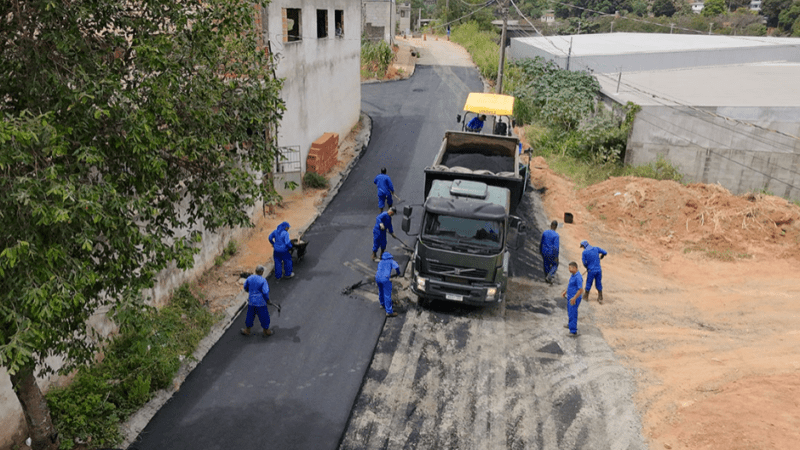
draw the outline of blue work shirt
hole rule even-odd
[[[572,274],[570,277],[567,289],[567,299],[568,301],[574,297],[579,290],[583,288],[583,280],[582,276],[580,272],[576,271],[576,273]],[[575,301],[580,300],[580,297]]]
[[[582,262],[589,272],[600,272],[601,270],[600,258],[599,255],[607,255],[607,252],[601,248],[589,245],[583,250],[582,257]]]
[[[394,192],[394,188],[391,180],[389,176],[385,174],[380,174],[375,177],[374,182],[377,186],[378,191],[377,192],[379,196],[390,196]]]
[[[249,295],[248,300],[249,305],[258,307],[263,306],[267,306],[267,302],[269,299],[269,287],[266,279],[259,275],[253,274],[247,278],[244,284],[244,291],[248,292]]]
[[[379,282],[389,280],[392,270],[396,271],[398,276],[400,275],[399,266],[393,258],[393,256],[388,252],[384,252],[381,257],[381,260],[378,264],[375,280]]]
[[[559,253],[559,236],[554,230],[550,229],[543,232],[541,237],[540,248],[540,253],[545,256],[557,257]]]
[[[383,232],[387,231],[393,235],[393,230],[391,217],[388,212],[383,212],[379,214],[376,218],[376,223],[372,231],[376,231]],[[385,231],[380,230],[380,225],[382,222],[385,228]]]
[[[287,230],[290,226],[288,222],[283,222],[278,225],[277,229],[271,233],[268,238],[269,242],[273,245],[275,252],[283,252],[287,251],[292,248],[292,244],[291,244],[288,230]]]
[[[476,116],[467,124],[466,128],[470,131],[481,131],[484,124],[484,122],[479,119],[481,118]]]

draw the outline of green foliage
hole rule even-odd
[[[560,69],[554,62],[538,57],[534,59],[526,59],[514,62],[520,72],[520,76],[524,79],[526,83],[517,83],[511,94],[517,98],[517,103],[529,103],[521,107],[524,113],[532,111],[535,118],[545,123],[552,124],[564,130],[570,130],[577,127],[582,118],[586,117],[594,111],[595,100],[600,88],[599,84],[594,77],[584,72],[576,72]],[[518,118],[524,123],[524,119]]]
[[[284,106],[279,96],[282,82],[272,78],[273,60],[258,46],[252,5],[215,0],[200,2],[98,0],[92,3],[31,0],[24,8],[6,9],[0,29],[4,44],[0,67],[0,115],[0,256],[3,296],[0,300],[0,364],[13,373],[24,367],[40,366],[43,373],[52,371],[44,357],[63,357],[65,373],[92,360],[102,336],[94,336],[85,323],[102,306],[114,305],[117,313],[141,303],[140,290],[152,286],[156,274],[173,262],[181,269],[192,267],[202,234],[222,227],[252,226],[248,210],[270,191],[253,177],[253,172],[270,172],[275,153],[274,143],[257,138],[256,130],[279,123]]]
[[[328,188],[328,181],[325,177],[321,175],[311,171],[307,171],[303,177],[303,183],[304,187],[316,189]]]
[[[394,57],[394,53],[391,47],[386,41],[382,40],[373,41],[362,36],[361,47],[361,70],[363,78],[382,78],[385,76],[389,66]]]
[[[705,0],[703,8],[701,14],[706,17],[717,16],[724,13],[727,7],[724,0]]]
[[[657,180],[671,180],[679,183],[683,181],[683,176],[676,167],[663,157],[663,155],[659,155],[656,162],[639,166],[626,166],[623,171],[622,175],[656,179]]]
[[[653,13],[656,17],[662,16],[671,17],[675,14],[676,10],[674,3],[670,0],[655,0],[652,7]]]
[[[778,20],[778,27],[784,32],[794,36],[793,32],[795,28],[800,25],[799,18],[800,20],[800,1],[796,0],[791,6],[790,8],[780,12]]]
[[[170,385],[183,359],[190,356],[200,341],[208,332],[216,319],[202,306],[202,299],[196,296],[188,285],[183,285],[174,293],[170,303],[159,311],[151,308],[126,316],[119,335],[113,339],[105,350],[102,362],[79,369],[72,383],[65,388],[51,390],[46,396],[55,425],[60,433],[62,449],[72,449],[79,443],[91,442],[93,447],[113,446],[121,441],[118,425],[152,398],[153,393]]]
[[[761,6],[761,12],[767,19],[767,27],[778,27],[781,12],[789,10],[797,0],[763,0]]]
[[[237,242],[231,239],[223,250],[222,254],[215,258],[215,265],[220,266],[226,261],[230,259],[234,255],[235,255],[238,250],[239,246]]]
[[[451,28],[451,40],[457,43],[466,49],[470,54],[478,69],[483,77],[489,80],[496,80],[499,66],[499,37],[496,29],[485,31],[481,29],[481,25],[476,22],[472,21],[467,23]]]

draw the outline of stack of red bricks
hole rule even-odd
[[[312,144],[307,159],[307,170],[319,174],[325,174],[338,162],[338,133],[331,133],[329,132],[324,134]]]

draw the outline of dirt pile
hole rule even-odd
[[[654,243],[666,249],[704,252],[710,256],[722,259],[748,258],[758,254],[779,258],[796,258],[800,250],[800,207],[784,199],[773,196],[753,193],[735,196],[722,186],[698,183],[685,185],[675,182],[632,177],[619,177],[585,188],[577,196],[589,212],[622,237],[634,241],[646,248]]]

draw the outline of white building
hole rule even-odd
[[[700,14],[702,11],[704,7],[704,2],[702,1],[692,1],[691,6],[692,12],[696,14]]]
[[[390,44],[394,44],[394,37],[397,32],[397,9],[394,0],[362,0],[363,6],[363,21],[362,25],[364,34],[370,39],[374,40],[378,40],[382,39]]]
[[[571,70],[584,70],[593,73],[601,86],[601,93],[608,105],[617,106],[631,102],[640,106],[626,150],[625,163],[635,165],[650,163],[663,156],[676,166],[688,181],[720,184],[736,194],[752,191],[766,190],[783,197],[800,200],[800,84],[800,39],[771,37],[629,33],[614,33],[541,38],[537,37],[513,39],[509,52],[511,59],[541,56]]]

